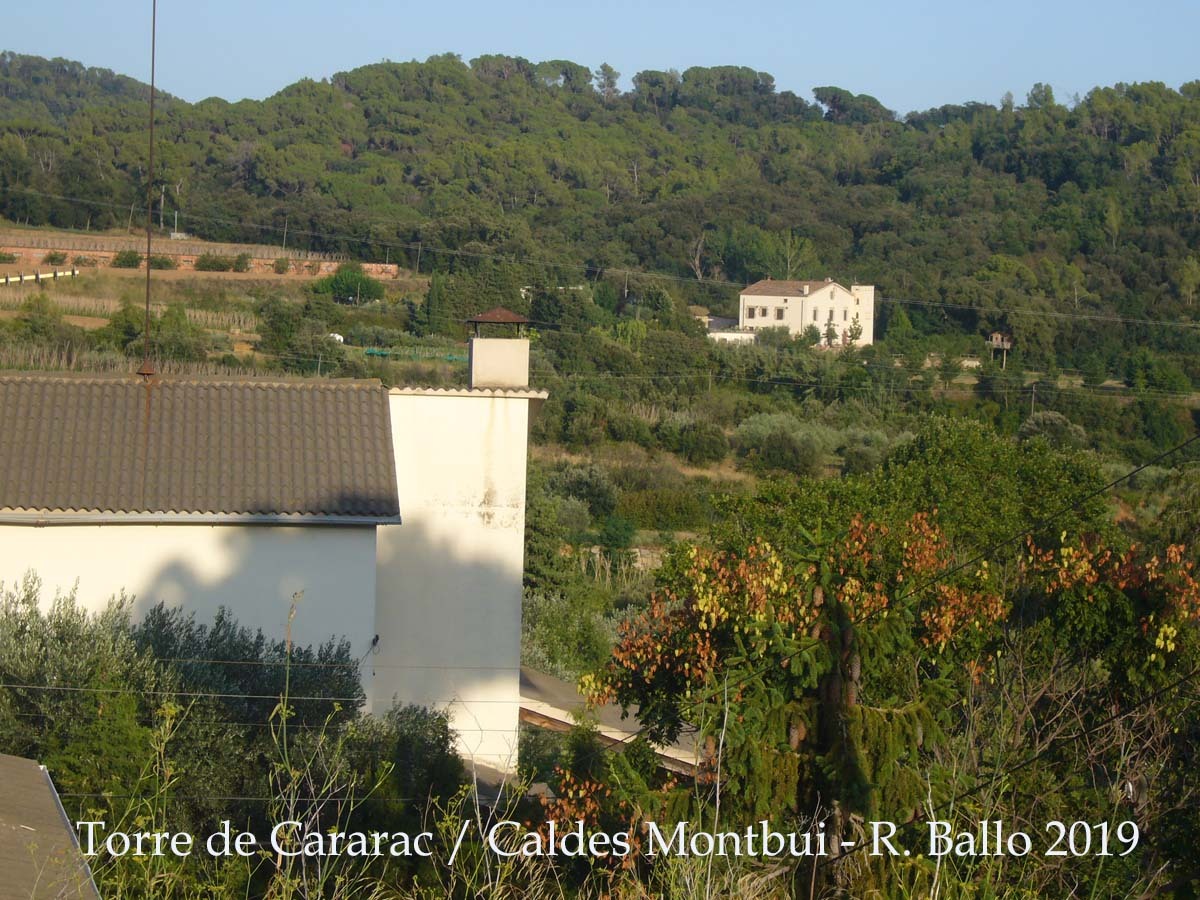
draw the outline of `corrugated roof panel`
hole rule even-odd
[[[377,381],[171,379],[19,373],[0,376],[0,509],[50,513],[85,512],[393,518],[398,514],[387,391]]]

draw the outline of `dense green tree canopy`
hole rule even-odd
[[[1114,313],[1133,319],[1189,319],[1197,297],[1200,201],[1200,88],[1149,83],[1098,87],[1069,108],[1039,83],[1022,106],[974,102],[896,117],[873,98],[830,86],[814,88],[815,104],[776,87],[770,74],[734,66],[636,73],[630,93],[617,91],[613,69],[489,54],[466,63],[454,55],[365,66],[320,82],[304,80],[263,101],[186,103],[166,96],[159,107],[157,171],[146,172],[145,86],[103,70],[9,53],[0,57],[0,214],[23,223],[83,227],[123,225],[151,176],[169,214],[178,209],[182,226],[202,237],[276,241],[287,220],[290,245],[329,250],[447,270],[472,269],[491,254],[555,268],[558,283],[615,268],[641,268],[697,282],[748,281],[763,277],[835,277],[879,284],[885,297],[954,305],[909,307],[920,331],[1013,331],[1020,351],[1037,367],[1051,360],[1082,368],[1085,348],[1113,371],[1123,343],[1138,342],[1195,353],[1190,332],[1103,320]],[[728,309],[734,292],[727,288],[700,301]],[[1100,316],[1065,325],[1059,314]]]

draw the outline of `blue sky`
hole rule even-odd
[[[638,70],[726,64],[746,65],[775,75],[777,86],[809,97],[812,86],[833,85],[874,96],[899,112],[970,100],[996,103],[1007,90],[1020,102],[1035,81],[1049,82],[1062,102],[1099,84],[1157,79],[1173,87],[1200,77],[1195,43],[1200,32],[1200,1],[1185,0],[1140,3],[1011,0],[993,5],[978,0],[844,3],[594,0],[584,3],[509,0],[403,3],[225,0],[159,0],[158,85],[190,101],[216,95],[230,100],[266,97],[303,76],[317,78],[384,59],[400,61],[453,51],[467,60],[482,53],[509,53],[537,61],[564,57],[595,69],[605,60],[622,73],[623,87]],[[73,59],[145,79],[149,71],[149,2],[61,0],[51,5],[13,3],[5,12],[0,49]]]

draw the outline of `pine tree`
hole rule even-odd
[[[426,297],[424,312],[424,330],[426,334],[435,334],[440,332],[445,328],[444,315],[444,297],[445,289],[444,280],[445,276],[440,271],[433,271]]]

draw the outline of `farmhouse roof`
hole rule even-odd
[[[69,900],[84,898],[99,900],[99,895],[48,773],[36,761],[0,754],[0,784],[5,785],[0,797],[0,872],[4,872],[4,884],[0,894],[7,897],[54,897]]]
[[[808,293],[837,284],[831,281],[799,281],[764,279],[750,285],[741,291],[741,296],[769,296],[773,297],[796,296],[803,296],[808,288]]]
[[[317,521],[326,524],[361,524],[398,520],[398,504],[387,393],[378,381],[274,379],[152,378],[46,373],[0,374],[0,517],[53,521],[76,517],[119,521],[161,519]]]

